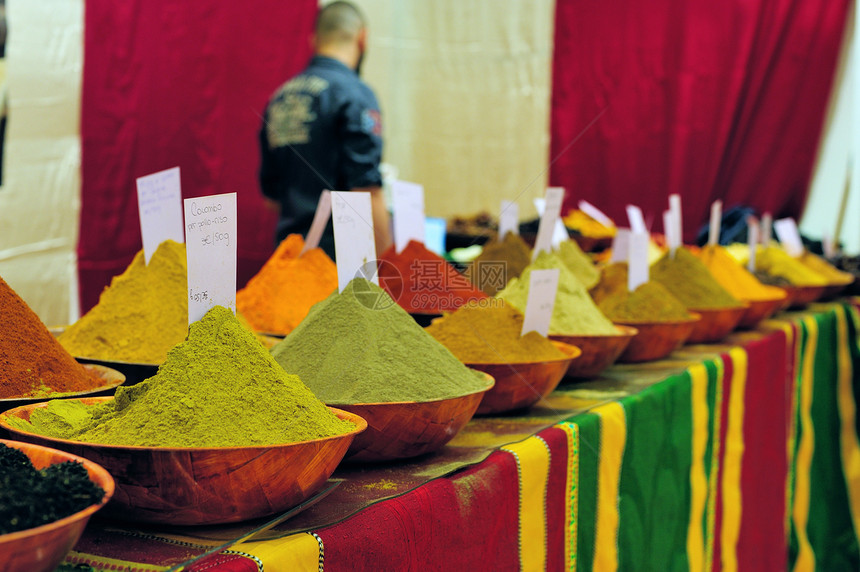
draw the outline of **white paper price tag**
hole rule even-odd
[[[631,233],[648,233],[647,229],[645,225],[644,218],[641,210],[638,206],[632,205],[627,205],[626,210],[630,224]]]
[[[339,291],[343,291],[353,278],[362,277],[378,285],[378,281],[371,201],[370,192],[336,192],[332,191],[332,213],[338,276]]]
[[[630,233],[629,238],[628,277],[628,289],[632,292],[640,285],[649,280],[649,272],[648,255],[649,235],[646,233]]]
[[[749,248],[747,268],[751,272],[755,272],[756,268],[756,258],[757,246],[760,240],[760,229],[759,222],[754,216],[749,216],[746,218],[748,230],[748,244]]]
[[[627,262],[629,255],[629,248],[631,231],[626,228],[618,228],[612,244],[610,263],[623,262]]]
[[[141,177],[136,179],[137,192],[141,233],[145,260],[147,265],[159,244],[166,240],[171,239],[180,243],[184,242],[183,210],[182,203],[179,166]]]
[[[829,234],[825,234],[822,238],[822,245],[823,253],[826,258],[830,259],[834,258],[837,254],[837,248],[834,239]]]
[[[533,270],[530,274],[529,290],[521,335],[524,335],[531,331],[535,331],[543,336],[547,336],[553,311],[560,272],[558,268],[546,270]]]
[[[553,244],[557,240],[561,242],[557,225],[561,222],[559,219],[564,193],[564,189],[560,187],[548,187],[542,207],[540,199],[535,199],[535,205],[541,216],[532,259],[536,259],[538,255],[541,251],[551,252]],[[567,237],[567,234],[562,224],[561,232]]]
[[[502,241],[508,232],[519,235],[519,207],[517,203],[512,201],[502,200],[500,211],[498,233],[498,239]]]
[[[237,216],[236,193],[184,199],[188,290],[189,294],[188,309],[189,324],[198,320],[216,304],[229,308],[235,313],[236,307],[235,301],[236,291]]]
[[[672,231],[667,237],[667,243],[672,257],[674,257],[674,251],[682,245],[683,237],[683,231],[681,211],[681,200],[680,195],[676,194],[669,195],[669,210],[671,214],[670,224]]]
[[[423,244],[425,239],[425,216],[424,187],[419,184],[399,180],[392,183],[393,214],[395,246],[396,252],[400,253],[412,239]]]
[[[773,227],[780,242],[790,256],[797,258],[803,254],[804,248],[800,234],[794,219],[790,218],[786,218],[773,221]]]
[[[771,240],[773,231],[772,224],[773,226],[773,221],[771,213],[767,212],[763,214],[761,221],[761,227],[760,240],[763,247],[769,247]]]
[[[609,228],[614,227],[614,222],[604,213],[595,206],[584,200],[579,200],[578,205],[580,210],[604,226]]]
[[[331,215],[331,190],[324,190],[321,194],[313,220],[305,240],[300,256],[311,249],[318,247],[321,239]]]
[[[719,244],[722,215],[722,201],[717,200],[712,203],[710,217],[708,244],[712,246]]]

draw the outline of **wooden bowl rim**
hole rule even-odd
[[[697,322],[701,320],[702,316],[698,312],[692,311],[688,311],[688,316],[686,319],[674,320],[648,321],[650,320],[613,320],[613,323],[617,325],[628,325],[633,327],[644,326],[675,325],[683,325]]]
[[[106,444],[55,438],[10,427],[6,422],[6,417],[17,416],[17,412],[46,406],[48,402],[41,402],[22,406],[0,413],[0,427],[10,432],[36,437],[51,442],[55,442],[73,446],[83,446],[106,451],[141,451],[161,453],[172,452],[234,452],[242,450],[255,450],[280,449],[340,439],[351,436],[356,436],[367,428],[367,421],[359,415],[330,406],[327,408],[340,419],[350,421],[355,426],[353,430],[346,433],[314,439],[289,443],[222,447],[156,447]],[[94,405],[114,399],[110,396],[86,398],[80,400],[86,405]]]
[[[481,362],[473,361],[463,362],[467,367],[478,366],[524,366],[547,363],[549,364],[574,360],[582,355],[582,350],[578,346],[560,341],[560,340],[549,339],[547,340],[566,355],[560,358],[523,361]]]
[[[747,301],[740,305],[721,308],[689,308],[689,311],[699,314],[703,317],[707,315],[710,316],[721,313],[729,313],[745,311],[749,309],[750,305]]]
[[[65,451],[37,444],[5,439],[0,439],[0,443],[21,450],[26,454],[28,449],[45,450],[64,459],[57,462],[73,461],[81,463],[90,472],[98,476],[100,482],[96,482],[91,475],[89,479],[101,487],[104,491],[104,495],[101,501],[72,514],[52,522],[31,528],[0,535],[0,545],[21,540],[65,527],[77,521],[87,518],[100,509],[112,498],[115,490],[115,481],[108,471],[100,465],[90,460]]]
[[[341,407],[366,407],[370,406],[379,407],[390,407],[410,405],[415,405],[432,404],[464,399],[478,394],[482,394],[493,388],[495,384],[495,379],[490,375],[485,372],[475,370],[471,370],[481,374],[487,380],[488,384],[485,388],[476,390],[462,395],[452,397],[422,401],[383,402],[347,403],[337,403],[327,404],[330,408]],[[3,417],[0,417],[1,422]]]
[[[616,334],[588,335],[564,334],[549,334],[550,338],[558,341],[562,341],[569,344],[568,339],[615,339],[619,338],[632,337],[639,333],[635,327],[631,326],[613,323],[617,332]]]
[[[789,294],[787,290],[782,287],[776,287],[782,289],[782,295],[777,297],[773,297],[758,299],[744,299],[743,301],[750,305],[757,304],[771,303],[781,301],[783,301],[788,298]]]
[[[99,392],[117,388],[126,381],[126,376],[120,372],[112,368],[98,364],[81,364],[84,368],[97,374],[100,379],[109,381],[104,385],[78,392],[53,393],[49,395],[36,397],[10,397],[0,399],[0,404],[12,402],[25,402],[22,404],[29,404],[47,401],[54,399],[64,399],[82,397],[86,397]]]

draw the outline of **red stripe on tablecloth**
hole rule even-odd
[[[546,491],[546,503],[547,535],[546,570],[565,570],[566,521],[565,508],[566,507],[568,458],[567,434],[563,430],[556,428],[549,428],[537,434],[548,444],[550,452],[550,467]]]
[[[720,432],[718,440],[720,451],[718,458],[719,466],[717,470],[717,479],[715,509],[712,570],[721,570],[721,536],[723,513],[723,505],[722,486],[724,470],[723,461],[725,453],[725,447],[729,416],[728,415],[731,392],[731,382],[734,372],[734,364],[728,354],[722,354],[721,357],[724,363],[723,379],[718,381],[723,387],[720,415]]]
[[[447,479],[435,479],[402,496],[372,505],[342,523],[316,531],[325,543],[325,572],[376,572],[380,570],[435,569],[450,571],[505,570],[518,563],[518,529],[519,493],[517,467],[512,455],[495,451],[480,465],[469,468]]]

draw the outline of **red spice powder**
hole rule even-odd
[[[392,246],[381,255],[378,267],[379,283],[396,302],[408,312],[431,314],[454,310],[471,300],[480,300],[488,297],[485,293],[478,289],[449,263],[419,242],[410,241],[401,253],[397,254]]]
[[[28,397],[34,392],[42,392],[47,389],[59,392],[75,392],[89,390],[101,385],[99,378],[79,364],[58,342],[28,305],[0,277],[0,398]]]

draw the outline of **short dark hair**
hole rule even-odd
[[[339,0],[328,4],[321,8],[317,16],[315,27],[315,34],[319,43],[339,43],[352,41],[361,29],[365,27],[365,20],[362,14],[356,6],[350,2]]]

